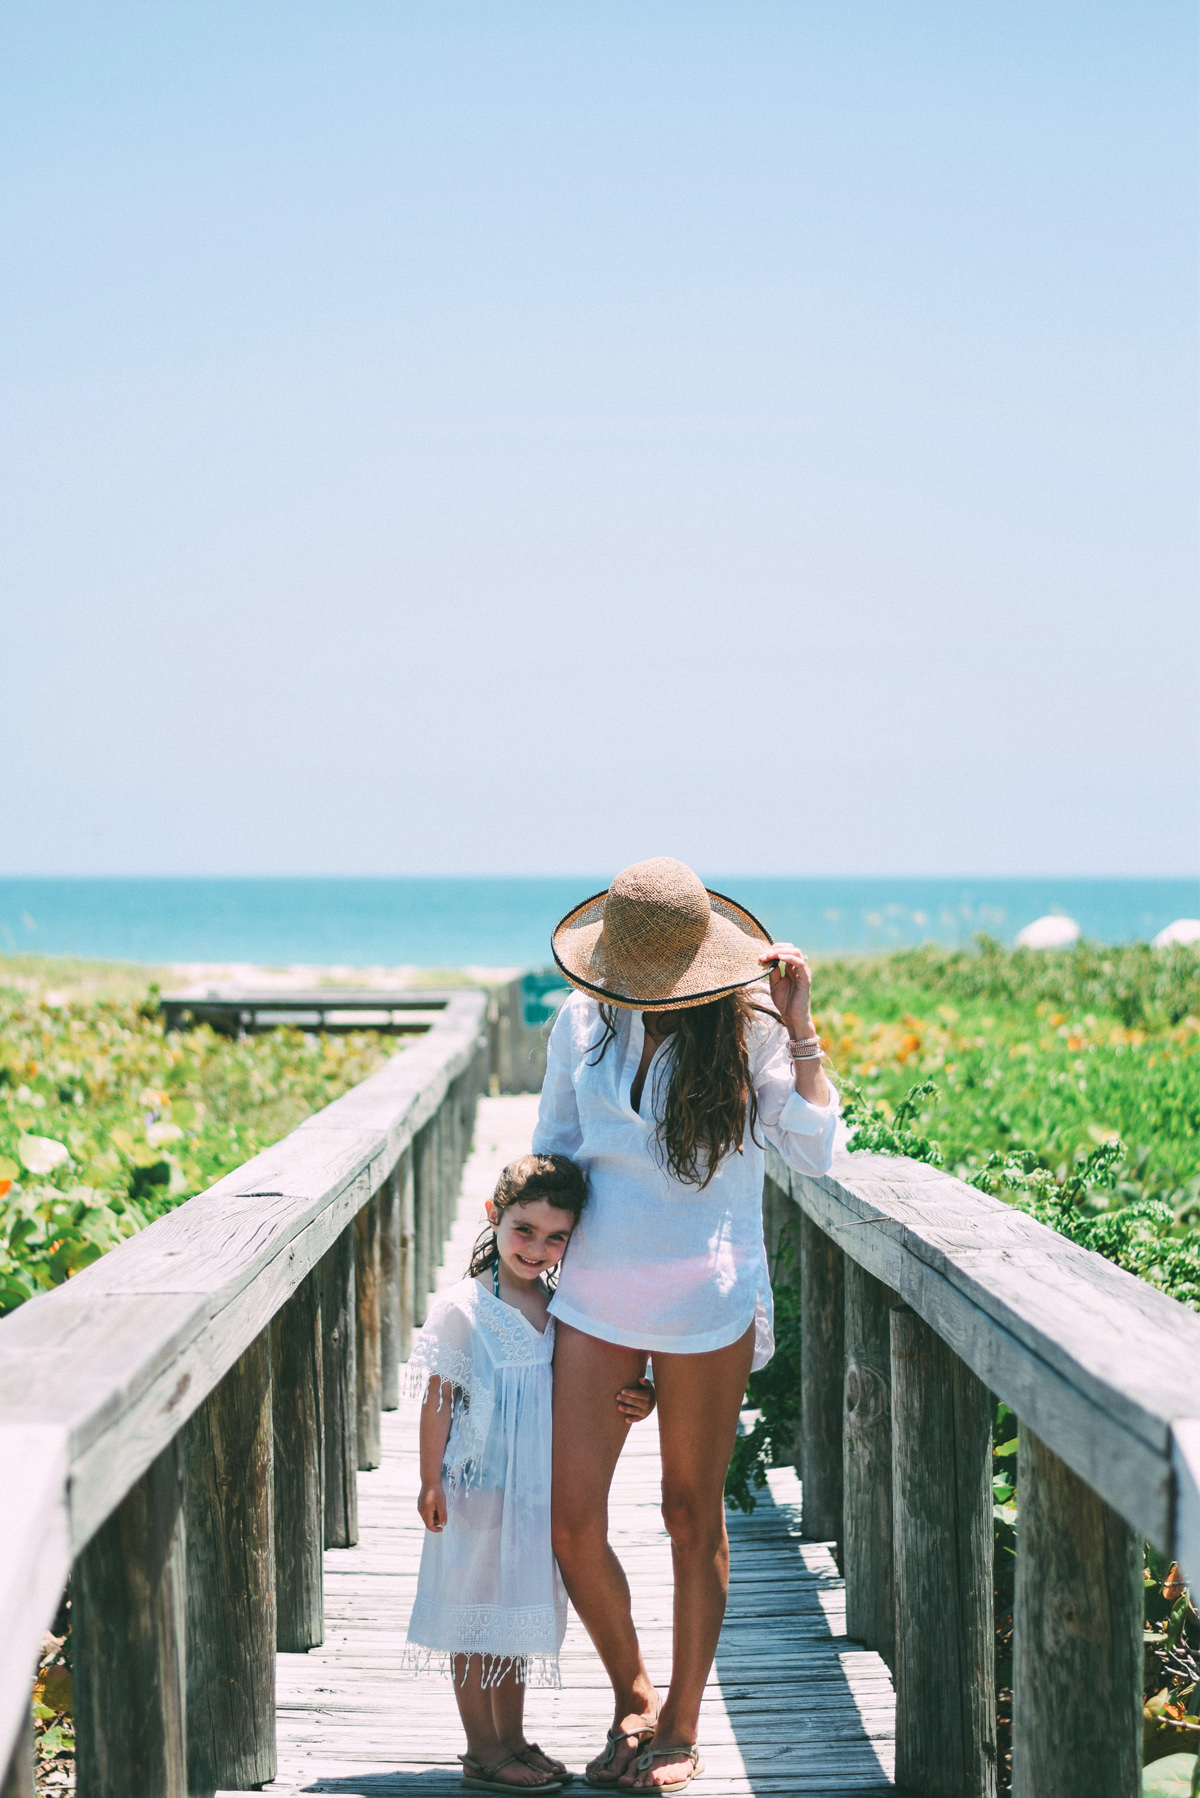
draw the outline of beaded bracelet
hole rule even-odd
[[[788,1045],[789,1053],[819,1045],[820,1038],[815,1035],[804,1039],[788,1039]]]
[[[798,1052],[792,1052],[789,1057],[793,1063],[816,1059],[823,1059],[824,1052],[819,1045],[814,1048],[807,1048]]]

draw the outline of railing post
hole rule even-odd
[[[381,1404],[383,1410],[397,1410],[399,1403],[399,1370],[402,1332],[400,1278],[402,1247],[400,1179],[399,1164],[387,1178],[378,1195],[380,1210],[380,1324]]]
[[[11,1753],[9,1763],[3,1783],[0,1787],[0,1798],[35,1798],[34,1767],[34,1743],[31,1711],[27,1709]]]
[[[320,1262],[324,1399],[325,1467],[325,1514],[324,1537],[326,1547],[349,1547],[358,1542],[357,1483],[358,1454],[357,1423],[355,1227],[352,1221],[341,1233]]]
[[[1019,1425],[1018,1514],[1014,1646],[1013,1798],[1133,1798],[1141,1792],[1143,1621],[1142,1543],[1138,1535],[1023,1424]]]
[[[399,1164],[396,1175],[399,1197],[399,1242],[398,1265],[399,1316],[398,1356],[402,1363],[408,1360],[415,1323],[415,1229],[414,1206],[414,1146],[410,1146]]]
[[[269,1331],[263,1331],[244,1352],[182,1431],[187,1531],[187,1768],[191,1793],[253,1789],[273,1779],[276,1771],[274,1666],[276,1637],[273,1516],[273,1419]]]
[[[893,1530],[890,1310],[899,1303],[897,1294],[847,1256],[844,1271],[845,1398],[843,1429],[844,1513],[844,1563],[847,1635],[879,1653],[891,1669],[895,1663],[895,1612]]]
[[[273,1402],[274,1534],[278,1651],[303,1652],[323,1642],[324,1453],[323,1366],[319,1269],[314,1267],[272,1321],[270,1328]]]
[[[896,1625],[896,1785],[929,1798],[994,1798],[997,1788],[997,1763],[994,1666],[991,1402],[986,1388],[918,1315],[903,1305],[890,1312]],[[1039,1787],[1039,1794],[1059,1793],[1048,1783]]]
[[[838,1542],[840,1552],[843,1503],[843,1461],[842,1438],[844,1341],[843,1314],[843,1251],[803,1212],[801,1218],[801,1412],[800,1473],[802,1485],[802,1533],[810,1539]]]
[[[356,1299],[356,1369],[357,1465],[362,1470],[377,1468],[381,1462],[381,1320],[380,1287],[381,1260],[379,1195],[377,1192],[357,1213],[354,1224]]]
[[[148,1798],[188,1798],[185,1650],[185,1537],[179,1457],[173,1441],[157,1458],[76,1559],[73,1583],[73,1642],[78,1798],[127,1798],[133,1791]],[[193,1798],[205,1798],[216,1786],[192,1786]],[[32,1773],[27,1786],[13,1786],[13,1792],[32,1791]]]
[[[419,1326],[425,1322],[428,1299],[437,1265],[432,1246],[436,1225],[436,1165],[434,1133],[436,1120],[430,1119],[417,1134],[413,1141],[414,1197],[414,1323]]]

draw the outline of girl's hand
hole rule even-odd
[[[760,960],[769,966],[771,999],[783,1020],[791,1039],[801,1039],[814,1034],[811,1012],[811,970],[804,954],[790,943],[774,944],[760,955]]]
[[[630,1422],[642,1421],[651,1414],[656,1404],[656,1394],[654,1386],[648,1379],[643,1378],[632,1385],[623,1388],[618,1392],[616,1400],[619,1411]]]
[[[444,1529],[447,1519],[447,1509],[445,1492],[441,1481],[422,1484],[417,1504],[417,1509],[427,1530],[438,1534]]]

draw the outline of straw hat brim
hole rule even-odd
[[[758,957],[773,939],[762,924],[749,911],[725,896],[706,888],[712,910],[704,938],[686,970],[665,995],[645,996],[606,984],[595,972],[594,955],[603,931],[603,907],[607,892],[597,893],[574,908],[560,922],[552,935],[552,952],[558,968],[572,985],[604,1004],[635,1010],[677,1010],[704,1004],[765,978],[767,970]]]

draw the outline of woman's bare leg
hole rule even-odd
[[[729,1555],[724,1513],[723,1487],[751,1365],[755,1334],[753,1325],[738,1342],[725,1349],[699,1355],[654,1355],[663,1469],[663,1517],[671,1538],[674,1575],[674,1648],[671,1686],[660,1711],[653,1747],[693,1746],[697,1740],[701,1699],[717,1646],[728,1594]],[[662,1758],[641,1774],[626,1773],[622,1786],[642,1789],[673,1782],[687,1775],[690,1761]]]
[[[643,1663],[632,1618],[629,1588],[623,1569],[608,1542],[608,1496],[615,1467],[630,1427],[617,1408],[616,1393],[645,1374],[646,1354],[597,1340],[559,1321],[555,1347],[552,1527],[554,1548],[567,1590],[600,1656],[614,1689],[614,1730],[624,1727],[631,1735],[655,1722],[658,1695]],[[614,1783],[634,1755],[634,1740],[618,1748],[608,1769],[588,1768],[606,1783]]]

